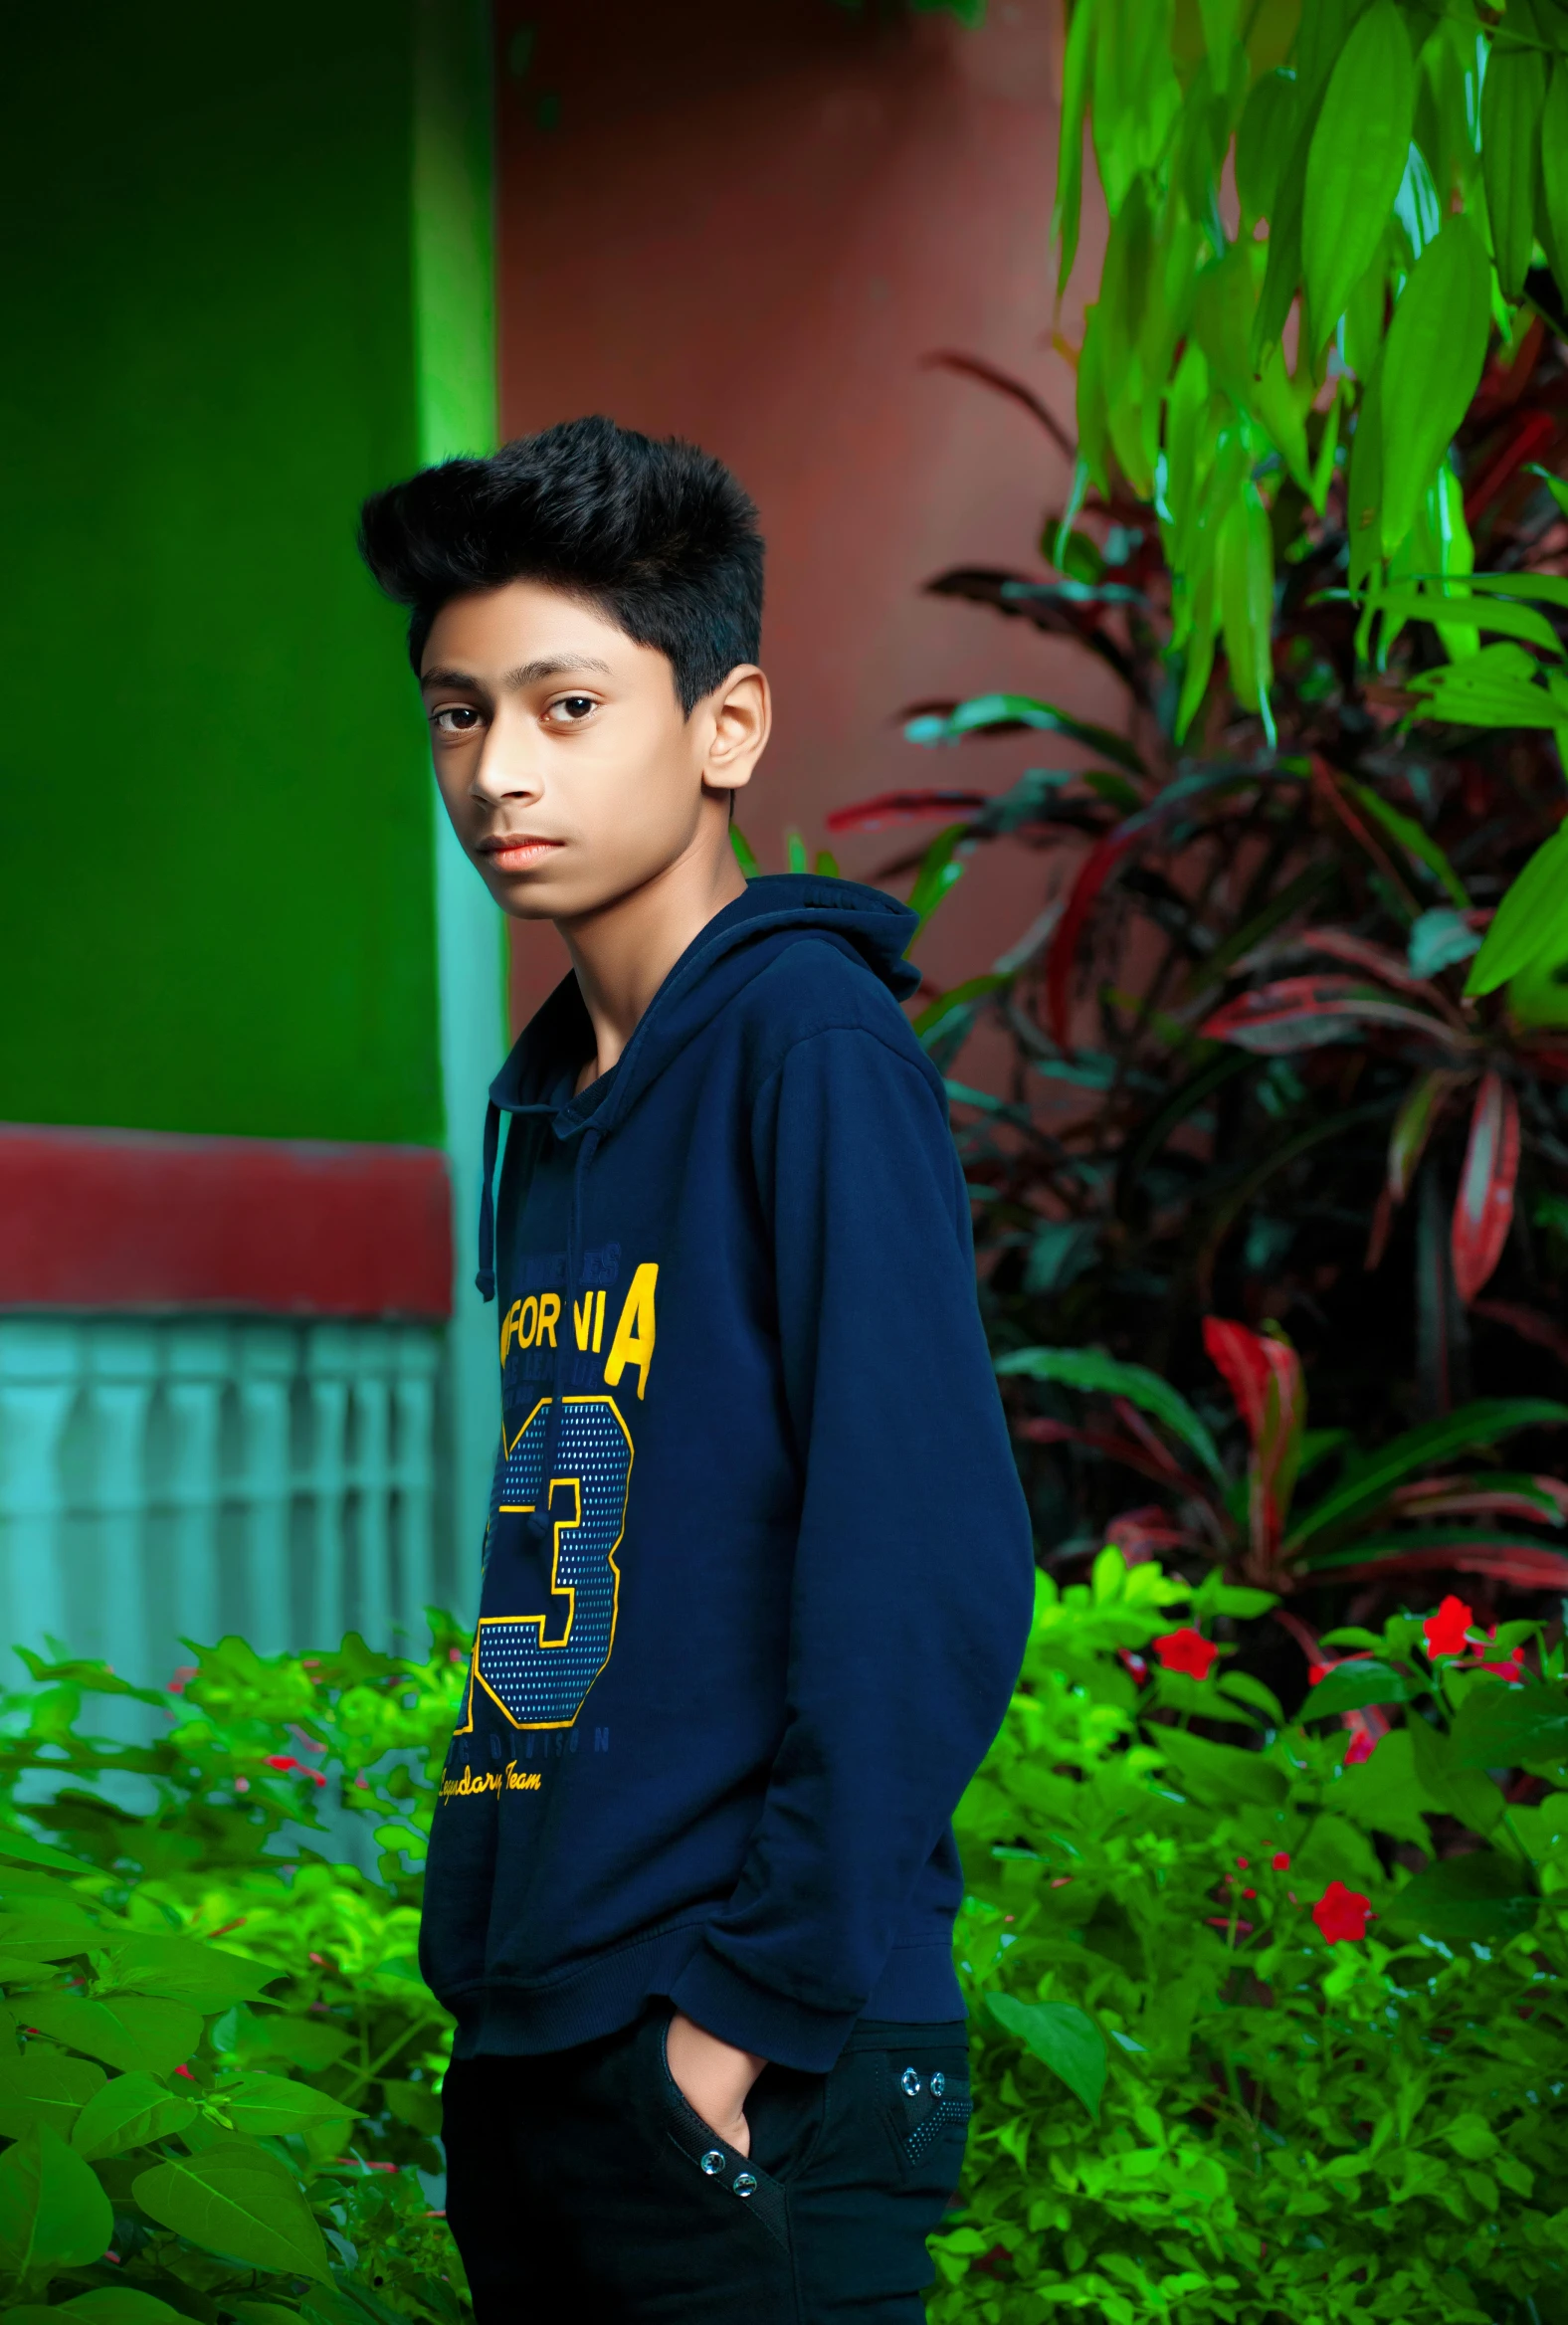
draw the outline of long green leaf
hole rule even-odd
[[[1010,981],[1004,973],[988,972],[963,982],[940,995],[916,1015],[912,1023],[917,1038],[922,1039],[936,1031],[955,1011],[971,1007],[987,998]]]
[[[1342,786],[1407,854],[1425,866],[1442,885],[1459,908],[1468,910],[1470,899],[1443,849],[1415,820],[1393,807],[1369,786],[1349,777],[1342,777]]]
[[[64,1851],[37,1841],[32,1836],[0,1824],[0,1860],[12,1860],[80,1875],[81,1863]]]
[[[1565,722],[1564,710],[1546,689],[1532,682],[1541,668],[1524,648],[1508,643],[1488,647],[1459,663],[1413,677],[1408,680],[1409,690],[1423,699],[1425,715],[1483,726],[1555,727]]]
[[[1295,75],[1282,70],[1264,76],[1253,89],[1238,127],[1236,147],[1236,179],[1246,227],[1273,216],[1279,185],[1297,137],[1302,100]]]
[[[1539,956],[1561,945],[1568,956],[1568,823],[1564,825],[1534,853],[1504,894],[1469,974],[1465,990],[1468,996],[1483,996],[1510,980]]]
[[[1415,100],[1415,64],[1403,20],[1392,0],[1378,0],[1354,25],[1330,76],[1307,158],[1302,219],[1302,250],[1312,353],[1322,346],[1380,247],[1406,166]]]
[[[1540,135],[1541,236],[1560,294],[1568,299],[1568,59],[1560,56],[1553,61],[1543,106]]]
[[[904,733],[907,740],[927,745],[954,741],[997,728],[1022,727],[1059,733],[1088,745],[1136,775],[1146,773],[1141,758],[1124,736],[1080,719],[1055,704],[1016,694],[996,692],[970,698],[947,714],[922,714],[905,722]]]
[[[1384,555],[1390,555],[1407,536],[1433,479],[1469,407],[1481,374],[1490,324],[1488,271],[1485,253],[1470,221],[1462,214],[1450,218],[1416,265],[1399,299],[1387,335],[1381,392],[1383,435],[1383,499],[1380,530]]]
[[[1519,640],[1560,657],[1565,651],[1557,633],[1543,615],[1529,605],[1489,593],[1469,593],[1462,583],[1455,583],[1445,592],[1398,587],[1378,592],[1366,600],[1367,610],[1376,613],[1384,625],[1382,644],[1386,652],[1405,623],[1418,619],[1441,629],[1459,622],[1478,631]],[[1327,591],[1325,598],[1351,594]]]
[[[1302,224],[1306,174],[1317,114],[1315,97],[1308,96],[1298,108],[1294,140],[1274,190],[1266,271],[1254,327],[1253,366],[1260,371],[1270,351],[1278,345],[1300,280],[1302,261]]]
[[[1064,291],[1072,272],[1078,240],[1081,195],[1083,125],[1090,69],[1094,14],[1090,0],[1081,0],[1074,14],[1067,44],[1058,152],[1058,180],[1051,232],[1060,249],[1058,291]]]
[[[1349,1546],[1309,1555],[1303,1563],[1307,1572],[1320,1575],[1387,1568],[1391,1576],[1408,1571],[1441,1571],[1491,1573],[1502,1583],[1514,1580],[1540,1590],[1568,1586],[1568,1558],[1560,1549],[1518,1526],[1503,1532],[1495,1522],[1489,1525],[1409,1526],[1355,1535]]]
[[[1272,736],[1274,727],[1269,710],[1269,682],[1272,669],[1271,638],[1274,592],[1274,555],[1268,512],[1250,480],[1221,521],[1217,544],[1217,573],[1223,630],[1234,691],[1243,707],[1262,713]]]
[[[1511,46],[1494,41],[1487,63],[1481,100],[1481,158],[1496,270],[1504,297],[1518,299],[1528,271],[1534,234],[1534,205],[1540,125],[1546,95],[1545,64],[1539,49],[1530,45]],[[1507,14],[1510,32],[1523,12],[1516,1]]]
[[[1382,553],[1381,516],[1383,501],[1384,450],[1381,399],[1385,349],[1380,351],[1360,399],[1351,444],[1347,484],[1348,577],[1352,591],[1361,586],[1376,567]]]
[[[1159,1420],[1199,1457],[1216,1481],[1225,1483],[1225,1470],[1211,1433],[1186,1400],[1161,1377],[1145,1367],[1118,1361],[1094,1349],[1038,1347],[1011,1353],[997,1360],[997,1374],[1007,1377],[1027,1377],[1093,1392],[1122,1396]]]
[[[1491,1444],[1521,1429],[1568,1424],[1568,1406],[1544,1399],[1477,1400],[1450,1414],[1406,1432],[1353,1466],[1335,1489],[1299,1518],[1285,1547],[1292,1550],[1377,1509],[1401,1480],[1470,1449]]]
[[[922,932],[940,903],[962,876],[966,868],[955,852],[970,830],[967,823],[954,823],[937,834],[922,856],[908,901],[909,907],[917,916],[917,925],[910,939],[911,946]]]
[[[1466,577],[1466,589],[1533,602],[1549,603],[1568,608],[1568,577],[1519,572],[1515,573],[1472,573]],[[1445,576],[1435,575],[1407,575],[1405,579],[1442,580]]]

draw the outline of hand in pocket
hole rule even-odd
[[[742,2155],[750,2155],[750,2132],[744,2112],[746,2100],[766,2061],[707,2033],[679,2011],[672,2017],[666,2034],[666,2061],[670,2075],[689,2107],[717,2136]]]

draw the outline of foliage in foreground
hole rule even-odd
[[[944,2280],[931,2302],[937,2325],[1013,2325],[1068,2311],[1101,2325],[1340,2325],[1391,2317],[1412,2325],[1555,2325],[1568,2316],[1568,1693],[1561,1647],[1543,1651],[1530,1623],[1480,1639],[1464,1604],[1319,1643],[1306,1718],[1294,1724],[1211,1636],[1269,1604],[1212,1576],[1198,1592],[1105,1551],[1088,1585],[1063,1591],[1043,1577],[1030,1656],[1004,1732],[960,1812],[970,1898],[958,1947],[972,2013],[976,2099],[962,2217],[935,2244]]]
[[[241,1640],[225,1640],[167,1691],[136,1690],[100,1665],[31,1663],[38,1686],[6,1699],[0,1727],[0,2292],[11,2318],[64,2314],[92,2325],[169,2325],[172,2319],[307,2325],[460,2325],[469,2315],[458,2254],[419,2175],[441,2173],[438,2092],[451,2025],[418,1979],[416,1948],[425,1834],[466,1658],[457,1634],[437,1617],[435,1647],[423,1665],[373,1654],[352,1635],[335,1654],[262,1660]],[[82,1731],[84,1696],[117,1698],[122,1742]],[[380,1850],[374,1877],[334,1861],[359,1819]]]
[[[1292,1724],[1218,1636],[1261,1621],[1272,1601],[1213,1575],[1197,1590],[1107,1550],[1085,1588],[1043,1582],[1029,1661],[1005,1728],[959,1814],[971,1894],[958,1933],[974,2033],[977,2105],[962,2209],[937,2243],[936,2325],[1012,2325],[1069,2310],[1096,2325],[1334,2325],[1393,2315],[1416,2325],[1568,2325],[1568,1695],[1561,1650],[1523,1623],[1482,1639],[1463,1605],[1321,1640],[1284,1617],[1314,1662],[1305,1718]],[[228,1639],[168,1692],[132,1690],[101,1666],[59,1662],[6,1702],[0,1742],[0,2306],[27,2325],[64,2313],[89,2325],[468,2324],[461,2263],[428,2194],[449,2024],[419,1982],[414,1955],[425,1835],[464,1667],[460,1636],[440,1617],[427,1663],[373,1656],[352,1637],[332,1655],[264,1659]],[[84,1697],[140,1705],[169,1731],[131,1744],[83,1732]],[[330,1861],[357,1813],[380,1847],[373,1875]]]

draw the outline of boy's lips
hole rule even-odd
[[[522,871],[542,861],[545,856],[564,845],[559,841],[521,834],[489,836],[478,844],[478,852],[485,857],[497,869],[508,872]]]

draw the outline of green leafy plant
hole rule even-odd
[[[372,1653],[352,1635],[334,1654],[260,1658],[242,1640],[225,1640],[163,1690],[136,1689],[101,1665],[27,1657],[35,1684],[5,1698],[0,1724],[0,2296],[10,2317],[61,2312],[94,2325],[152,2325],[175,2316],[266,2325],[298,2315],[316,2325],[407,2319],[458,2325],[469,2315],[461,2264],[429,2190],[441,2172],[439,2090],[451,2026],[419,1980],[416,1956],[421,1870],[438,1773],[467,1666],[462,1638],[438,1616],[431,1657],[422,1664]],[[115,1737],[83,1730],[87,1700],[111,1704]],[[376,1870],[337,1860],[357,1850]]]
[[[1420,2325],[1550,2325],[1568,2315],[1568,2179],[1563,2064],[1568,2058],[1568,1694],[1562,1652],[1526,1622],[1483,1636],[1465,1604],[1306,1644],[1316,1681],[1294,1723],[1222,1636],[1267,1614],[1269,1595],[1209,1578],[1197,1589],[1107,1549],[1084,1586],[1041,1581],[1030,1655],[1003,1732],[959,1813],[970,1895],[958,1949],[972,2016],[976,2099],[962,2212],[934,2243],[943,2276],[930,2315],[1004,2325],[1060,2311],[1114,2325],[1338,2325],[1381,2316]]]
[[[1114,723],[1029,686],[908,707],[913,743],[971,755],[1005,734],[1076,745],[1076,765],[1038,764],[1000,793],[961,781],[894,791],[836,811],[831,831],[937,823],[936,837],[882,868],[942,895],[989,847],[1027,848],[1042,862],[1041,911],[1003,952],[922,999],[919,1034],[947,1074],[976,1213],[985,1303],[998,1356],[1085,1352],[1162,1377],[1212,1434],[1226,1427],[1201,1329],[1206,1315],[1287,1333],[1311,1386],[1314,1420],[1371,1450],[1465,1407],[1562,1388],[1568,1202],[1568,860],[1563,849],[1563,653],[1568,353],[1560,335],[1557,105],[1568,102],[1568,18],[1546,6],[1431,8],[1401,0],[1244,0],[1218,7],[1076,0],[1070,15],[1058,227],[1065,283],[1076,264],[1087,128],[1110,229],[1078,358],[1077,439],[1030,387],[969,354],[938,359],[1026,408],[1076,465],[1068,504],[1047,510],[1036,571],[957,566],[928,585],[1083,655],[1125,703]],[[1048,1555],[1086,1556],[1126,1512],[1131,1434],[1072,1431],[1073,1406],[1044,1397],[1019,1452]],[[981,1027],[1006,1038],[1007,1080],[964,1072],[965,1045]],[[1514,1448],[1516,1466],[1540,1475],[1559,1455],[1545,1433]]]

